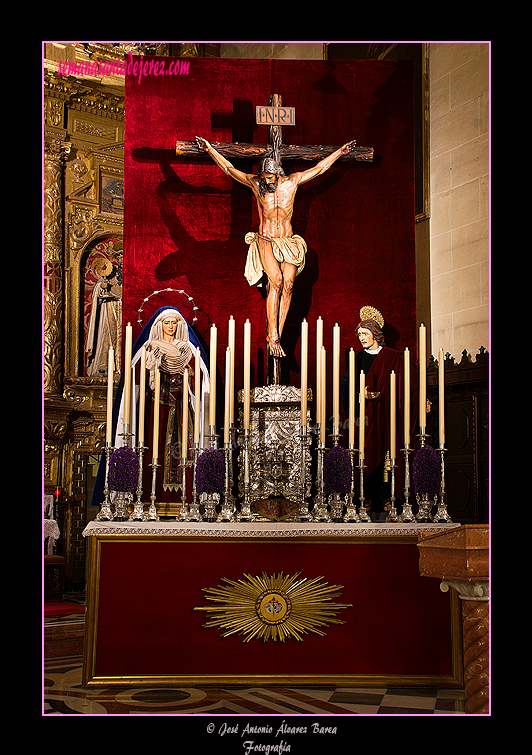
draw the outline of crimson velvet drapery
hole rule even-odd
[[[315,387],[314,335],[318,316],[324,319],[324,344],[331,355],[333,324],[341,325],[342,375],[349,347],[359,348],[355,332],[360,307],[368,303],[383,312],[388,346],[401,350],[407,345],[416,355],[413,86],[412,67],[408,61],[286,61],[189,58],[188,74],[126,78],[126,106],[123,322],[131,322],[137,336],[139,307],[143,324],[160,305],[173,304],[192,322],[192,304],[184,295],[167,291],[152,297],[153,292],[168,288],[184,289],[198,307],[196,329],[208,344],[210,324],[218,326],[218,364],[222,375],[229,317],[236,318],[236,390],[243,386],[243,324],[248,317],[252,327],[252,386],[267,383],[265,291],[248,285],[243,273],[247,252],[244,235],[257,227],[258,215],[251,191],[224,175],[207,156],[176,157],[175,140],[192,141],[197,134],[211,141],[267,143],[267,127],[255,125],[255,106],[267,104],[269,93],[280,93],[284,105],[296,108],[296,126],[283,128],[283,141],[288,144],[316,144],[338,146],[352,139],[375,150],[374,162],[338,161],[329,171],[298,189],[292,226],[309,244],[305,269],[297,279],[282,343],[288,356],[283,361],[282,383],[299,386],[299,339],[303,317],[309,321],[309,387]],[[285,172],[308,168],[312,162],[284,161]],[[238,160],[238,167],[249,172],[256,171],[256,163]],[[218,380],[218,400],[223,399],[223,381]],[[331,395],[331,372],[327,392]]]

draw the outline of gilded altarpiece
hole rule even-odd
[[[85,545],[81,533],[86,523],[91,458],[99,455],[104,444],[107,371],[99,369],[95,356],[107,345],[101,328],[103,307],[110,306],[117,316],[121,314],[121,275],[122,263],[124,102],[123,89],[104,86],[71,76],[65,77],[46,70],[44,77],[44,258],[43,262],[44,332],[44,493],[61,490],[57,512],[61,533],[58,549],[67,559],[67,586],[85,585]],[[113,344],[120,355],[121,327],[110,330]],[[120,363],[118,359],[115,376],[118,381]]]

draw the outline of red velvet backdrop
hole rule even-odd
[[[175,156],[175,139],[190,141],[198,134],[212,141],[267,143],[266,127],[255,125],[255,106],[267,104],[269,93],[280,93],[284,105],[296,107],[296,126],[283,128],[284,143],[339,146],[351,139],[375,149],[374,163],[342,162],[298,190],[293,221],[294,232],[303,236],[309,245],[306,267],[296,281],[292,306],[283,339],[287,356],[282,382],[299,386],[299,338],[302,318],[309,319],[309,387],[315,388],[314,340],[317,317],[324,318],[324,344],[331,354],[333,324],[341,325],[342,375],[348,348],[358,345],[355,333],[360,306],[368,303],[384,313],[387,345],[401,350],[407,345],[416,355],[414,159],[412,66],[406,61],[286,61],[214,59],[190,59],[189,75],[127,77],[126,84],[124,291],[124,320],[134,325],[134,338],[139,333],[138,311],[147,296],[167,287],[187,290],[199,308],[197,330],[207,343],[212,322],[218,327],[219,367],[222,374],[229,316],[235,317],[237,334],[236,389],[242,387],[242,333],[246,317],[252,324],[252,385],[265,385],[267,374],[265,354],[265,305],[259,289],[250,287],[243,275],[247,251],[244,235],[257,227],[258,217],[252,192],[224,175],[208,157],[184,158]],[[192,321],[192,304],[182,295],[164,291],[143,305],[142,322],[164,304],[176,305]],[[287,173],[312,165],[308,162],[284,161]],[[254,173],[257,164],[238,161],[239,168]]]

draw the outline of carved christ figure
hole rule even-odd
[[[356,141],[348,142],[307,170],[286,176],[279,161],[272,157],[266,157],[259,163],[257,175],[245,173],[237,169],[202,137],[196,137],[196,142],[228,176],[252,189],[257,202],[259,215],[259,232],[245,234],[245,239],[249,246],[245,275],[250,285],[257,285],[265,272],[268,279],[268,290],[266,302],[267,326],[267,345],[270,354],[276,358],[285,356],[280,340],[290,305],[295,278],[305,265],[306,244],[302,236],[294,235],[291,223],[295,196],[298,186],[325,172],[342,156],[353,150]]]

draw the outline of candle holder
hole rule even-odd
[[[320,442],[318,448],[318,458],[317,481],[318,493],[314,500],[313,519],[316,522],[329,522],[331,521],[328,510],[326,497],[324,491],[323,463],[326,450],[325,444]]]
[[[215,450],[218,446],[217,438],[220,436],[216,432],[216,427],[213,425],[209,425],[209,432],[207,436],[206,436],[209,442],[209,447]]]
[[[452,522],[450,515],[448,513],[445,501],[445,489],[444,458],[445,452],[448,450],[440,443],[438,450],[441,456],[441,486],[437,510],[433,517],[433,522]]]
[[[306,499],[306,459],[307,445],[308,429],[307,425],[300,425],[301,458],[300,459],[300,502],[298,515],[298,519],[300,522],[307,521],[311,521],[312,517],[309,511]]]
[[[113,518],[113,514],[111,509],[110,494],[108,483],[108,477],[110,457],[112,452],[114,449],[109,442],[106,442],[105,449],[106,460],[105,475],[104,500],[96,517],[96,521],[111,521]]]
[[[410,495],[411,491],[410,484],[410,471],[409,454],[413,452],[408,443],[402,450],[404,454],[405,462],[405,480],[404,501],[401,514],[399,517],[399,522],[413,522],[415,519],[410,501]]]
[[[181,458],[182,464],[182,481],[181,485],[182,499],[180,513],[180,521],[195,521],[191,519],[191,513],[187,501],[186,478],[186,458]],[[192,514],[194,517],[197,513],[193,510]]]
[[[356,506],[354,502],[355,479],[354,460],[356,450],[353,444],[349,444],[349,452],[351,460],[351,487],[347,499],[346,512],[343,518],[343,522],[361,522],[360,518],[357,512]]]
[[[133,435],[130,431],[130,426],[125,424],[123,426],[123,432],[119,433],[119,437],[123,437],[124,439],[124,443],[127,447],[131,447],[131,440],[133,436]]]
[[[415,437],[419,437],[420,441],[420,447],[422,448],[425,446],[429,436],[426,432],[426,427],[420,427],[419,430],[419,434]]]
[[[142,445],[135,448],[139,458],[139,471],[137,489],[136,494],[137,498],[132,512],[129,517],[129,521],[144,521],[147,519],[142,501],[142,482],[143,460],[144,451],[148,448]]]
[[[235,515],[235,501],[231,492],[233,482],[231,458],[232,450],[232,446],[231,442],[224,443],[225,471],[225,487],[222,505],[220,512],[217,518],[218,522],[226,521],[230,522],[234,521]]]
[[[395,458],[391,458],[389,468],[391,475],[391,507],[386,518],[386,522],[398,522],[399,518],[398,513],[396,508],[395,483],[395,471],[397,467]]]
[[[364,463],[364,459],[359,453],[359,464],[358,462],[360,485],[360,489],[359,502],[360,500],[359,510],[358,514],[360,522],[370,522],[371,520],[365,507],[364,502],[365,501],[364,494],[364,470],[366,465]]]
[[[196,483],[196,473],[197,463],[200,451],[199,443],[194,443],[193,454],[193,467],[194,471],[193,475],[192,492],[192,502],[188,510],[186,520],[189,521],[202,521],[202,519],[198,497]],[[185,460],[183,460],[184,473],[183,478],[185,480],[186,468]],[[182,503],[182,510],[187,505]],[[186,490],[183,486],[182,491]],[[184,495],[181,500],[184,501]],[[182,484],[185,485],[185,481]]]
[[[240,511],[237,516],[237,521],[251,521],[252,517],[250,506],[250,474],[249,465],[250,435],[249,428],[244,428],[244,444],[243,448],[244,474],[243,488],[244,496]]]
[[[156,482],[157,468],[160,466],[157,462],[157,458],[153,458],[150,465],[152,468],[152,484],[151,493],[150,497],[151,503],[148,510],[147,519],[150,521],[159,521],[159,517],[157,513],[156,502]]]

